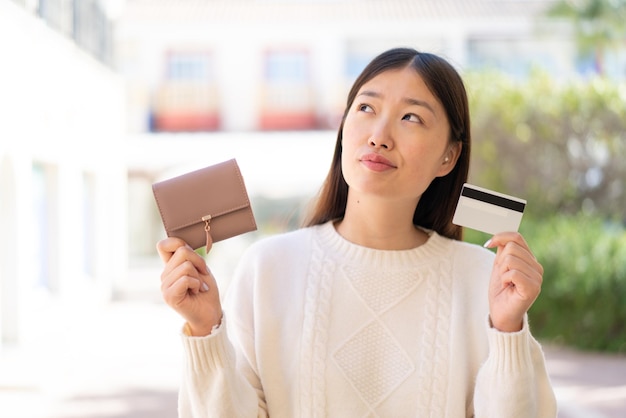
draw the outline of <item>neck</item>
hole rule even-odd
[[[417,201],[402,201],[367,197],[353,198],[349,195],[344,218],[336,223],[335,226],[339,234],[349,241],[365,247],[384,250],[404,250],[417,247],[425,243],[428,238],[427,234],[413,225],[413,216]]]

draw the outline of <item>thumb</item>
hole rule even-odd
[[[179,247],[188,246],[185,241],[181,239],[173,237],[168,237],[157,242],[157,245],[156,245],[158,253],[161,259],[166,264]]]

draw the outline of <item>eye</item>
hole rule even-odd
[[[374,112],[373,111],[372,107],[370,105],[366,104],[361,104],[357,106],[358,111],[360,111],[370,113]]]
[[[402,120],[406,120],[412,122],[423,124],[424,122],[422,118],[415,114],[409,113],[411,114],[407,114],[402,117]]]

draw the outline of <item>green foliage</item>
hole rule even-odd
[[[626,352],[626,231],[620,225],[604,223],[600,218],[583,215],[543,218],[524,218],[520,230],[544,268],[544,280],[541,294],[528,312],[533,334],[541,340],[588,350],[620,352]],[[467,229],[464,240],[482,245],[490,237],[485,234]]]
[[[525,222],[524,233],[545,270],[542,292],[529,313],[534,335],[542,339],[551,340],[584,349],[626,352],[626,231],[618,226],[605,224],[602,220],[582,215],[568,217],[554,217],[547,220]]]
[[[498,73],[466,74],[472,117],[472,165],[469,180],[478,185],[525,198],[529,203],[520,229],[545,269],[543,291],[529,313],[534,334],[539,338],[587,349],[626,352],[626,233],[623,228],[626,221],[626,104],[626,83],[612,83],[604,78],[566,83],[535,72],[527,81],[514,80]],[[490,237],[473,231],[466,231],[466,240],[482,244]]]
[[[626,27],[624,23],[626,19],[626,0],[559,0],[548,9],[548,17],[566,19],[573,24],[579,48],[582,53],[596,52],[616,46],[623,42],[626,37]]]
[[[260,232],[267,234],[277,233],[295,229],[301,225],[302,219],[305,214],[307,205],[312,198],[304,196],[294,196],[279,198],[274,198],[257,195],[252,197],[252,205]]]
[[[626,215],[623,209],[626,205],[626,163],[626,83],[618,84],[600,78],[587,82],[561,83],[541,73],[535,73],[526,81],[515,81],[499,73],[466,74],[472,117],[472,165],[470,181],[496,190],[526,198],[529,202],[529,211],[537,216],[553,213],[573,214],[583,211],[626,222]]]

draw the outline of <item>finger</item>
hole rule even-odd
[[[187,245],[178,247],[168,260],[164,268],[164,274],[167,274],[177,268],[178,266],[187,262],[191,263],[197,270],[199,272],[203,274],[208,274],[209,270],[204,258]]]
[[[167,267],[173,266],[170,268],[165,268],[161,276],[161,285],[162,289],[169,287],[174,282],[183,276],[187,276],[195,278],[201,281],[200,273],[190,261],[186,260],[181,263],[175,266],[174,263],[168,263]]]
[[[540,285],[542,281],[542,268],[540,264],[536,263],[529,263],[525,260],[515,256],[509,255],[502,258],[500,262],[495,264],[499,274],[503,279],[506,277],[512,277],[511,281],[515,282],[518,274],[521,275],[521,278],[526,278]]]
[[[495,286],[494,290],[499,293],[505,289],[513,287],[521,294],[530,298],[534,298],[539,292],[542,284],[543,269],[540,264],[534,261],[530,262],[514,255],[509,254],[501,257],[494,265],[494,271],[495,275],[492,281],[492,286]]]
[[[504,251],[496,256],[494,264],[494,270],[503,286],[518,285],[517,281],[526,278],[534,283],[534,285],[540,287],[543,280],[543,267],[530,255],[523,249],[519,249],[517,253],[510,251]],[[512,245],[507,243],[507,246]],[[520,276],[517,276],[518,272]]]
[[[542,275],[544,270],[542,266],[532,253],[528,247],[522,247],[516,242],[510,241],[503,247],[499,247],[496,256],[494,264],[499,265],[503,264],[505,265],[509,264],[509,268],[512,268],[511,263],[517,263],[516,267],[522,270],[533,271],[537,272],[537,274]]]
[[[189,293],[196,294],[201,293],[201,281],[196,278],[188,276],[183,276],[174,281],[168,288],[164,289],[162,293],[164,299],[167,304],[174,307],[178,306],[188,297]]]
[[[506,246],[508,243],[513,242],[526,249],[530,252],[530,248],[524,238],[520,233],[516,232],[502,232],[492,236],[484,245],[485,248],[489,248],[502,247]]]
[[[168,293],[168,289],[171,287],[181,279],[190,280],[191,285],[188,290],[195,294],[208,292],[212,289],[217,289],[216,281],[210,271],[206,274],[200,273],[190,261],[186,260],[169,272],[164,272],[161,277],[161,291],[164,296]],[[169,265],[174,263],[168,263]],[[183,297],[184,295],[178,296]]]
[[[526,311],[538,296],[541,289],[541,280],[518,270],[510,270],[501,275],[499,287],[496,291],[497,294],[504,292],[514,292],[520,300],[527,301],[524,305],[524,311]]]
[[[175,252],[180,247],[188,246],[185,241],[179,238],[173,237],[169,237],[164,239],[157,242],[157,250],[160,257],[163,262],[167,263]]]
[[[533,266],[533,268],[540,268],[540,265],[538,261],[530,250],[529,248],[520,246],[517,242],[509,242],[503,246],[499,246],[496,254],[495,263],[496,264],[502,263],[506,261],[510,261],[512,259],[518,259],[522,260],[530,266]]]
[[[485,243],[485,248],[492,248],[497,247],[497,258],[506,254],[514,254],[526,260],[530,263],[538,263],[535,257],[527,243],[521,234],[515,232],[513,233],[503,233],[495,235]]]

